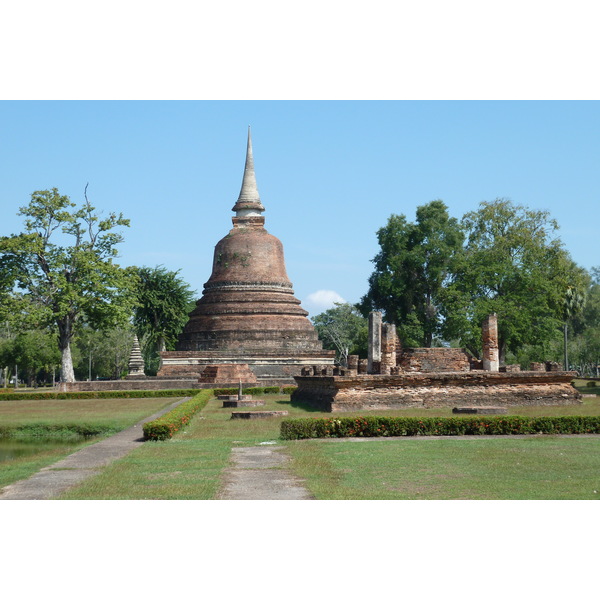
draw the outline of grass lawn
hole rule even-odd
[[[262,420],[230,420],[232,409],[223,409],[219,400],[213,398],[202,412],[198,413],[187,428],[166,442],[148,442],[124,458],[107,467],[102,473],[64,494],[63,499],[212,499],[218,495],[223,470],[228,466],[232,447],[257,445],[262,442],[275,441],[285,446],[293,459],[291,467],[316,497],[322,499],[564,499],[589,499],[598,497],[594,490],[600,491],[600,437],[563,438],[556,436],[524,438],[420,438],[365,440],[316,440],[284,442],[278,439],[281,418]],[[528,415],[600,414],[600,398],[586,399],[583,405],[560,407],[514,407],[508,413]],[[264,396],[267,405],[250,410],[288,410],[289,417],[324,417],[332,415],[290,405],[289,396]],[[390,415],[423,416],[451,416],[451,409],[386,411]]]
[[[44,425],[56,425],[76,423],[90,423],[105,426],[114,431],[122,430],[176,401],[176,398],[146,398],[142,399],[99,399],[17,401],[0,401],[0,425],[18,426],[35,424]],[[0,488],[21,479],[25,479],[41,469],[65,457],[83,446],[93,444],[96,440],[75,439],[68,443],[42,450],[34,455],[21,457],[0,465]]]
[[[222,472],[228,466],[232,446],[252,446],[264,441],[278,440],[281,418],[248,421],[231,419],[232,408],[222,408],[222,401],[215,399],[210,400],[207,406],[194,417],[186,429],[169,440],[161,442],[148,442],[125,457],[108,466],[102,473],[63,494],[62,499],[213,499],[220,489]],[[306,416],[306,412],[301,408],[290,406],[289,396],[267,395],[265,407],[255,407],[248,410],[288,410],[291,416]]]
[[[494,499],[498,500],[519,499],[523,500],[562,499],[598,499],[600,491],[600,437],[559,437],[485,438],[477,436],[472,438],[442,438],[426,437],[389,440],[328,442],[312,440],[288,443],[288,449],[294,460],[294,469],[317,499],[353,500],[398,499],[416,500],[431,499]]]

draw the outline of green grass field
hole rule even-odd
[[[143,399],[111,399],[7,401],[0,402],[0,425],[16,427],[24,425],[38,425],[42,430],[44,425],[62,425],[74,423],[85,423],[108,428],[113,431],[119,431],[132,425],[176,401],[176,398],[145,398]],[[32,456],[24,456],[0,465],[0,487],[28,477],[42,468],[60,460],[80,448],[95,442],[75,437],[71,442],[45,449]]]
[[[163,408],[174,402],[177,398],[124,398],[122,399],[84,399],[62,400],[32,400],[6,401],[0,402],[0,424],[13,426],[44,423],[49,424],[56,424],[90,422],[106,425],[113,425],[118,428],[122,429]]]
[[[108,466],[99,474],[64,494],[63,499],[212,499],[218,496],[223,470],[228,466],[232,446],[249,446],[275,441],[284,446],[292,458],[291,467],[317,499],[596,499],[600,490],[600,437],[577,437],[541,436],[517,438],[404,438],[398,439],[281,441],[278,436],[282,418],[249,421],[230,419],[232,410],[223,408],[216,397],[196,416],[185,430],[166,442],[147,442],[124,458]],[[0,403],[0,422],[15,424],[35,422],[97,421],[118,423],[125,427],[173,402],[173,397],[159,399],[28,401]],[[533,415],[600,415],[600,397],[585,398],[583,405],[559,407],[512,407],[508,414]],[[70,453],[62,448],[34,458],[24,459],[25,471],[18,471],[18,463],[0,470],[0,485],[22,478]],[[291,405],[289,396],[266,395],[266,405],[252,410],[288,410],[288,417],[326,417],[332,415]],[[449,409],[386,411],[385,415],[424,416],[452,416]],[[367,413],[343,413],[349,416]]]
[[[284,442],[278,440],[281,418],[255,421],[231,420],[231,409],[223,409],[215,398],[192,421],[188,428],[169,441],[147,443],[123,459],[109,466],[99,475],[64,494],[63,499],[212,499],[218,495],[223,470],[228,466],[232,446],[252,446],[266,441],[279,441],[293,458],[291,467],[317,499],[590,499],[599,497],[593,490],[600,492],[600,437],[472,438],[420,438],[361,440],[316,440]],[[584,405],[563,407],[512,408],[510,414],[600,414],[600,399],[585,399]],[[265,396],[267,405],[253,410],[289,410],[288,418],[332,416],[291,405],[288,396]],[[451,416],[451,409],[415,410],[385,412],[390,415],[435,416]]]

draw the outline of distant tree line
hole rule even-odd
[[[386,225],[376,232],[380,250],[373,259],[374,269],[368,281],[368,291],[357,305],[338,305],[312,319],[327,347],[337,350],[342,363],[348,347],[362,354],[367,353],[364,335],[368,313],[373,310],[383,311],[385,321],[396,324],[402,344],[408,347],[452,346],[465,348],[475,357],[481,357],[481,322],[490,313],[498,314],[500,357],[502,363],[519,363],[526,369],[531,361],[556,360],[589,375],[596,374],[600,356],[600,268],[594,268],[590,274],[574,262],[557,235],[558,224],[548,213],[517,205],[506,199],[497,199],[491,202],[482,202],[477,210],[465,214],[460,221],[450,216],[444,201],[436,200],[417,208],[415,222],[410,222],[405,215],[390,215]],[[364,319],[359,327],[357,314]]]

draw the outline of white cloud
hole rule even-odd
[[[342,303],[347,302],[338,293],[332,290],[319,290],[308,295],[306,299],[302,302],[302,306],[313,316],[333,307],[336,302]]]

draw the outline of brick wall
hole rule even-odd
[[[398,360],[398,365],[402,372],[421,372],[425,373],[436,372],[462,372],[470,370],[470,364],[469,357],[463,349],[455,348],[404,348]]]

